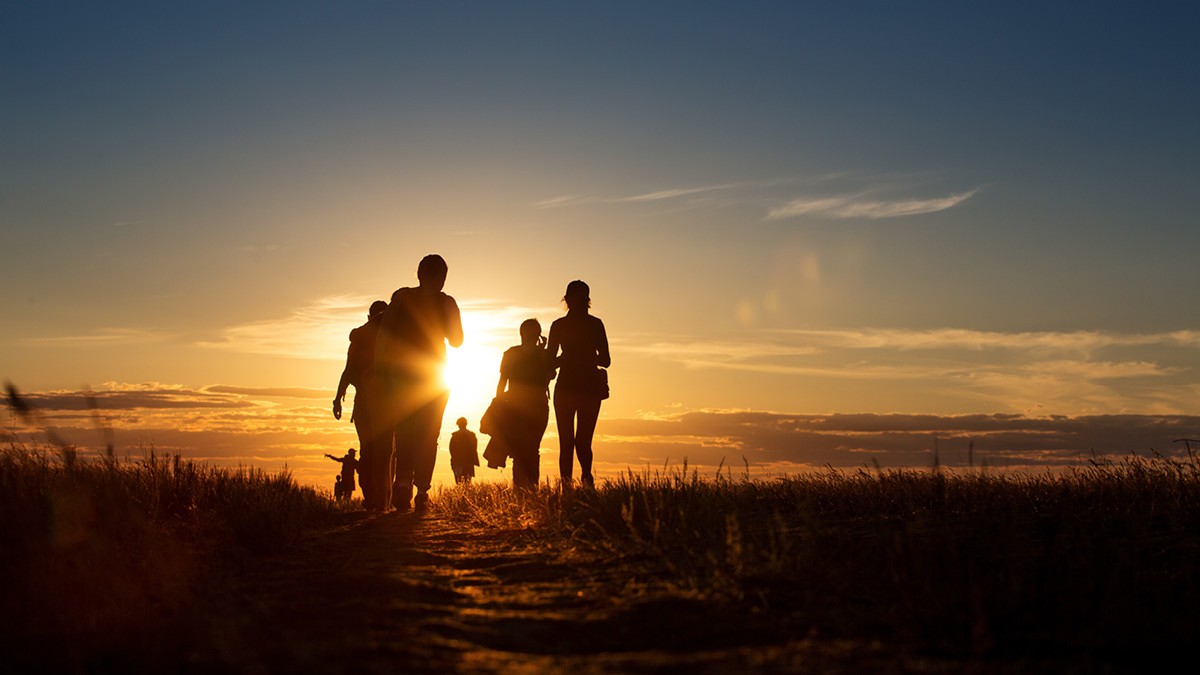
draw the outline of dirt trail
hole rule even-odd
[[[391,514],[356,520],[310,542],[291,555],[256,559],[197,606],[183,635],[187,667],[245,672],[571,672],[793,672],[798,670],[900,672],[941,670],[936,664],[901,658],[878,645],[814,639],[805,626],[783,617],[684,598],[637,578],[636,570],[574,561],[530,548],[521,533],[479,530],[458,525],[437,515]]]

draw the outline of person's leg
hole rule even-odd
[[[394,461],[395,407],[396,401],[395,394],[378,386],[372,390],[369,398],[364,401],[368,413],[367,424],[370,439],[369,448],[364,446],[364,464],[367,468],[363,479],[364,499],[369,510],[382,512],[390,506]]]
[[[596,398],[581,400],[578,412],[578,424],[576,440],[576,449],[579,456],[581,471],[581,481],[587,485],[593,485],[592,463],[593,457],[592,442],[602,400]]]
[[[526,483],[525,476],[525,464],[520,454],[514,454],[512,457],[512,465],[513,485],[515,489],[520,489],[524,488]]]
[[[373,435],[371,424],[371,407],[363,394],[356,391],[355,403],[352,415],[359,443],[360,456],[359,460],[358,477],[362,489],[364,505],[368,508],[372,508],[375,491],[372,481],[372,466],[375,456],[377,442]]]
[[[413,469],[414,483],[418,491],[418,497],[425,495],[421,501],[427,500],[437,457],[437,444],[444,412],[448,399],[448,393],[440,393],[420,409],[415,417],[416,425],[414,432],[417,441],[415,449]]]
[[[574,419],[576,410],[574,397],[571,392],[559,390],[556,386],[554,393],[554,407],[560,450],[559,460],[561,480],[565,483],[569,483],[572,479],[575,444]]]
[[[391,505],[398,510],[409,510],[412,497],[414,456],[411,428],[413,424],[411,419],[405,418],[396,425],[394,432],[394,450],[393,454],[394,480],[391,486]]]

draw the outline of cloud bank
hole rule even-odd
[[[1200,437],[1200,415],[1117,415],[1039,416],[1005,413],[958,415],[885,414],[805,414],[742,410],[674,410],[667,414],[601,420],[595,445],[601,477],[630,469],[687,463],[707,470],[750,462],[753,474],[761,476],[831,467],[929,467],[936,457],[939,465],[1038,469],[1073,466],[1094,456],[1117,457],[1132,452],[1180,456],[1184,449],[1175,439]],[[351,423],[334,421],[325,405],[310,405],[301,398],[289,403],[274,399],[277,390],[215,386],[195,388],[156,384],[122,385],[99,391],[33,392],[24,398],[39,411],[46,428],[29,430],[14,418],[8,426],[17,429],[16,443],[36,445],[47,431],[96,454],[106,440],[96,432],[97,415],[114,430],[118,456],[139,457],[151,450],[228,466],[255,466],[271,469],[289,468],[301,481],[325,487],[336,471],[322,455],[358,446]],[[542,445],[542,461],[548,476],[553,474],[558,445],[551,423]],[[452,482],[445,456],[449,427],[440,438],[439,481]],[[485,478],[509,480],[506,473],[485,471]],[[85,399],[93,395],[97,408],[93,413]]]

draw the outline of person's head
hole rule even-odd
[[[588,285],[581,280],[573,280],[567,286],[563,299],[569,310],[584,309],[590,308],[590,289]]]
[[[465,429],[467,425],[468,421],[465,417],[460,417],[455,421],[459,429]]]
[[[340,483],[342,482],[343,478],[341,474],[337,474],[335,478],[335,482]]]
[[[537,343],[542,334],[542,328],[540,322],[535,318],[531,318],[522,322],[519,329],[522,343],[528,345]]]
[[[352,457],[355,456],[356,452],[357,451],[353,448],[349,448],[347,454]]]
[[[418,264],[417,275],[420,286],[425,289],[440,291],[444,286],[448,270],[447,262],[438,254],[431,254],[424,257]]]
[[[381,300],[375,300],[370,306],[368,312],[368,320],[375,320],[381,317],[388,307],[388,302]]]

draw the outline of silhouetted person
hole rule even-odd
[[[351,420],[355,427],[361,450],[359,469],[365,507],[371,511],[382,511],[387,505],[387,490],[390,486],[390,467],[391,458],[390,435],[386,435],[382,424],[372,424],[380,406],[380,385],[375,375],[374,365],[377,335],[387,303],[378,299],[369,306],[367,322],[350,332],[346,364],[341,376],[333,403],[333,416],[340,421],[342,414],[342,403],[351,384],[355,387],[355,397]]]
[[[417,288],[401,288],[395,291],[384,315],[376,348],[376,367],[385,391],[387,416],[392,432],[395,480],[391,488],[391,504],[402,511],[410,508],[414,486],[419,490],[414,504],[419,511],[426,507],[437,453],[437,439],[449,393],[441,381],[441,371],[445,361],[447,343],[456,348],[462,344],[463,334],[459,309],[454,299],[442,291],[447,276],[447,265],[439,255],[429,255],[421,260],[417,272],[419,284]]]
[[[569,484],[572,479],[574,455],[578,454],[582,481],[586,485],[594,485],[592,441],[602,400],[608,396],[607,372],[600,369],[609,367],[611,360],[605,329],[600,318],[590,315],[590,288],[582,280],[573,280],[568,284],[563,300],[568,309],[567,314],[553,322],[549,334],[548,351],[558,371],[553,400],[560,445],[560,471],[563,484]]]
[[[337,457],[328,453],[324,456],[341,463],[342,467],[340,475],[340,479],[342,498],[347,500],[351,498],[356,488],[355,481],[355,472],[359,467],[359,461],[355,457],[356,449],[350,448],[344,457]]]
[[[504,399],[504,415],[499,429],[513,462],[514,487],[534,489],[539,482],[540,444],[548,423],[549,405],[548,383],[555,376],[540,324],[536,319],[528,319],[520,325],[521,344],[506,350],[502,358],[496,396]]]
[[[461,417],[456,420],[458,430],[452,433],[449,443],[449,449],[451,466],[457,484],[469,483],[475,475],[475,467],[479,465],[478,443],[476,435],[467,429],[467,421],[465,417]]]
[[[340,473],[335,476],[334,495],[335,499],[340,501],[347,498],[344,491],[343,477]]]

